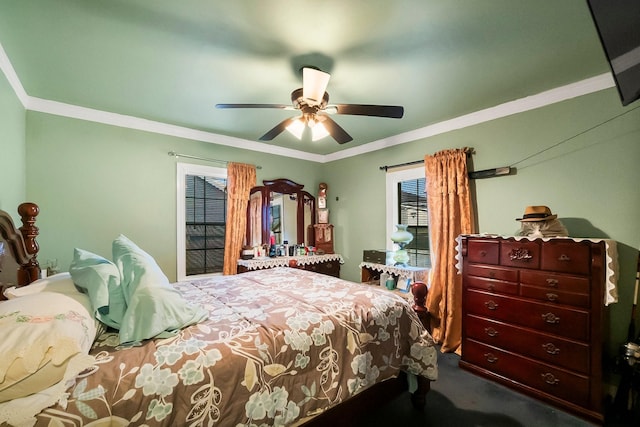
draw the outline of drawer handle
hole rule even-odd
[[[496,273],[494,271],[490,271],[489,273],[489,277],[491,278],[495,278],[496,277]]]
[[[491,283],[490,282],[487,286],[488,290],[492,290],[491,291],[495,290],[495,284]]]
[[[326,263],[325,265],[327,269],[331,269],[333,267],[331,263]]]
[[[487,252],[483,250],[479,251],[480,258],[481,257],[485,257],[487,254]]]
[[[549,278],[546,280],[548,286],[551,287],[557,288],[559,283],[557,279]]]
[[[557,385],[560,381],[551,373],[543,373],[541,375],[544,381],[548,384],[553,385]]]
[[[516,249],[512,249],[509,253],[509,256],[512,261],[515,260],[522,260],[527,261],[532,258],[532,256],[528,250],[524,248],[520,248]]]
[[[571,259],[568,255],[564,254],[561,254],[558,259],[559,261],[563,262],[567,262],[571,261]]]
[[[493,328],[491,327],[487,327],[486,329],[485,327],[485,332],[488,336],[493,337],[495,337],[499,335],[499,332]]]
[[[552,355],[556,355],[560,353],[560,349],[556,347],[553,343],[547,343],[542,345],[543,348],[548,354]]]
[[[546,323],[555,324],[559,324],[560,322],[560,317],[556,316],[554,313],[548,312],[550,313],[542,314],[542,317]]]
[[[498,357],[491,353],[485,353],[484,356],[489,363],[494,363],[498,361]]]
[[[486,302],[485,301],[485,305],[488,309],[492,310],[496,310],[497,309],[499,305],[493,301],[491,300]]]
[[[546,295],[548,300],[551,301],[556,301],[558,299],[558,295],[553,293],[547,293]]]

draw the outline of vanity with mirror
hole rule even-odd
[[[255,187],[251,190],[247,210],[246,246],[266,248],[273,246],[280,247],[286,244],[292,248],[296,246],[315,247],[316,198],[311,194],[304,190],[304,186],[288,179],[281,178],[273,180],[263,180],[263,185]],[[287,253],[281,254],[280,259],[268,258],[268,253],[261,252],[261,256],[253,259],[244,259],[238,260],[238,273],[261,268],[269,268],[279,265],[289,265],[339,277],[339,265],[342,260],[340,256],[335,254],[313,255],[301,255],[290,248]]]

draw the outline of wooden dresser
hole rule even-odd
[[[237,262],[237,273],[243,273],[248,271],[280,267],[289,267],[302,269],[340,278],[340,266],[344,262],[342,256],[338,254],[326,254],[324,255],[296,256],[287,256],[271,258],[265,258],[246,260],[239,259]]]
[[[460,362],[461,367],[586,418],[600,422],[603,418],[602,354],[605,307],[603,303],[605,288],[605,242],[599,241],[565,239],[535,240],[516,238],[461,236],[461,245],[463,284],[462,356]]]

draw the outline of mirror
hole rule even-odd
[[[313,246],[313,226],[315,222],[315,197],[303,190],[304,186],[283,178],[274,180],[263,180],[263,186],[254,187],[251,191],[247,211],[247,224],[246,241],[248,246],[276,244],[281,244],[286,240],[292,245],[302,243]]]

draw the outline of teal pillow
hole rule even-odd
[[[119,328],[126,310],[126,304],[121,283],[119,270],[114,263],[100,256],[85,250],[75,248],[72,262],[69,271],[72,279],[75,284],[86,291],[90,298],[95,317],[105,324],[115,329]]]
[[[191,304],[184,299],[181,293],[173,287],[152,256],[147,253],[126,237],[121,234],[113,243],[112,248],[114,261],[121,275],[121,285],[128,305],[120,326],[119,337],[121,343],[140,341],[151,338],[168,336],[187,326],[197,323],[207,318],[208,312],[201,307]]]

